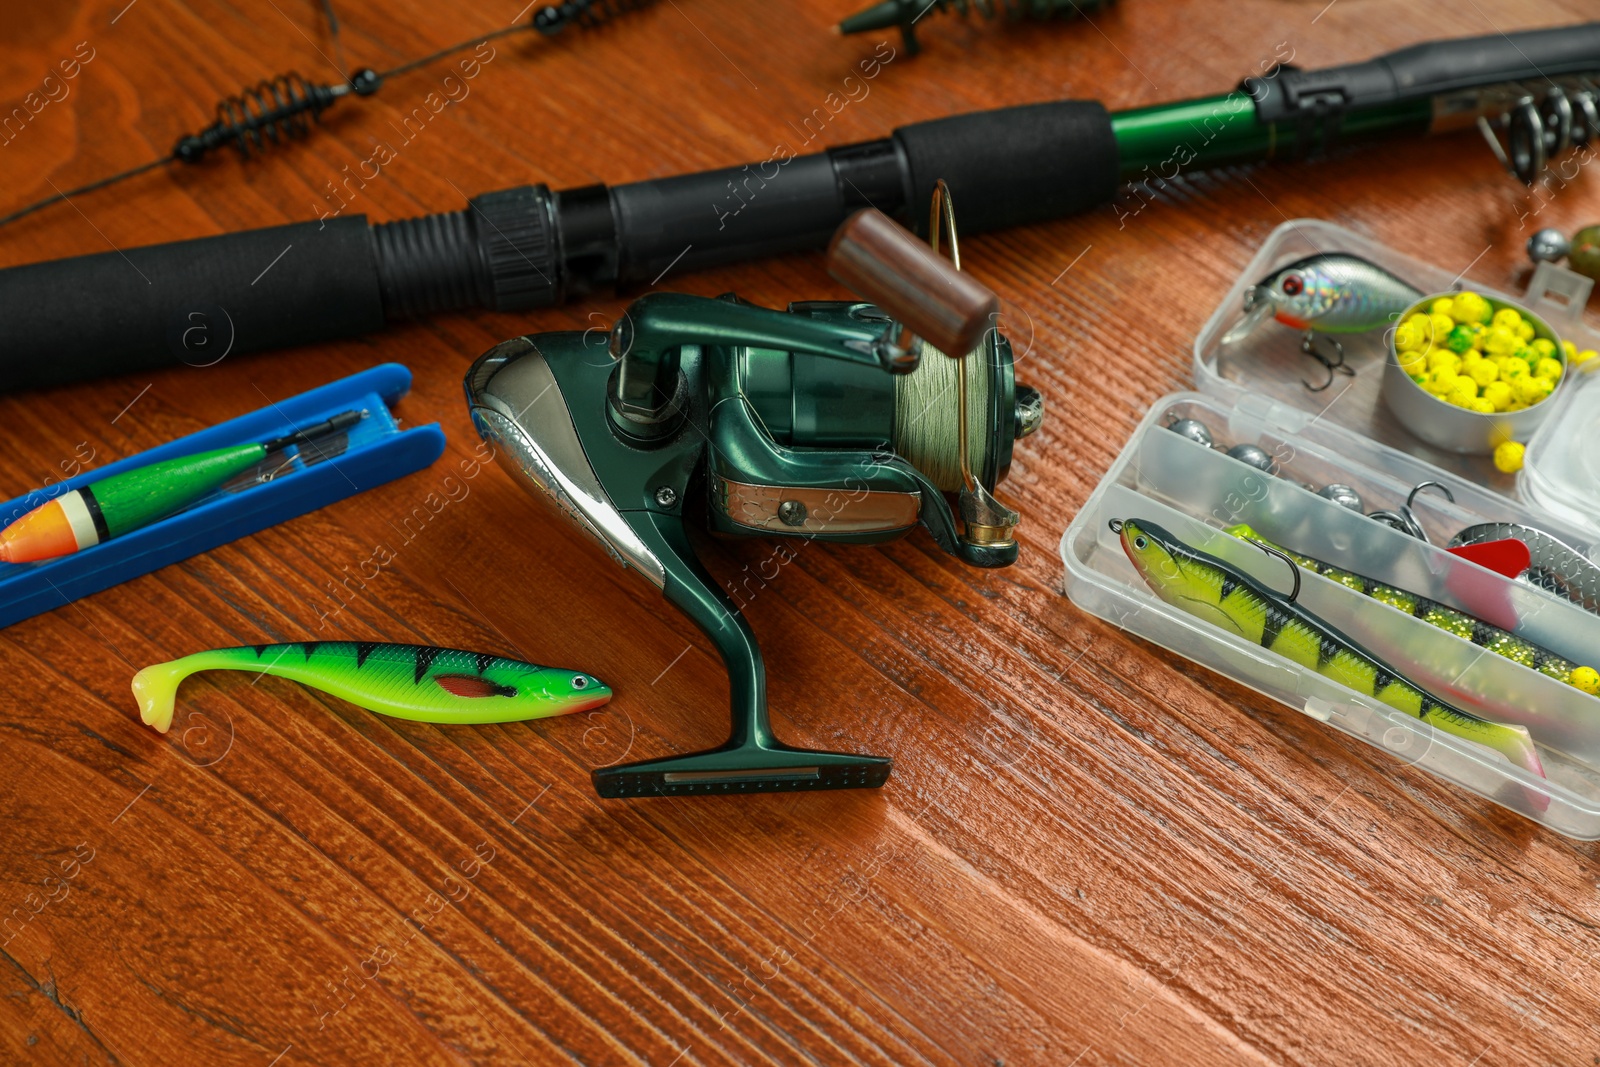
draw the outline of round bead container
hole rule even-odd
[[[1562,373],[1549,394],[1521,410],[1482,412],[1458,406],[1428,391],[1403,368],[1396,340],[1399,327],[1390,329],[1387,339],[1388,354],[1382,387],[1383,400],[1403,426],[1420,439],[1439,448],[1465,454],[1488,454],[1505,441],[1527,441],[1556,405],[1575,369],[1562,353],[1563,343],[1547,322],[1516,303],[1492,297],[1482,297],[1494,312],[1509,308],[1519,313],[1523,321],[1533,326],[1534,337],[1550,340],[1562,364]],[[1417,313],[1427,314],[1435,301],[1456,297],[1455,292],[1430,295],[1406,311],[1398,321],[1403,325]]]

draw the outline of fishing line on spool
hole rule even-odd
[[[984,470],[989,437],[987,424],[993,384],[986,365],[987,341],[959,362],[921,340],[919,369],[896,378],[894,448],[943,491],[954,492],[964,488],[960,450],[960,409],[958,383],[960,362],[966,362],[970,399],[968,415],[968,443],[969,469],[976,471]]]

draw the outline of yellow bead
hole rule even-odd
[[[1584,364],[1598,355],[1597,351],[1593,349],[1589,349],[1573,354],[1569,354],[1569,359],[1576,364]]]
[[[1581,666],[1574,669],[1569,676],[1569,683],[1584,692],[1592,695],[1600,694],[1600,673],[1591,667]]]
[[[1562,351],[1569,359],[1574,358],[1579,354],[1573,341],[1566,340],[1561,342]]]
[[[1461,357],[1447,349],[1441,348],[1436,348],[1429,351],[1426,358],[1429,369],[1436,370],[1447,368],[1453,371],[1459,371],[1462,363]]]
[[[1554,342],[1547,338],[1536,338],[1529,342],[1529,347],[1533,348],[1541,357],[1554,356],[1556,350],[1556,346]]]
[[[1478,386],[1486,386],[1498,379],[1498,370],[1494,364],[1486,360],[1480,359],[1466,372]]]
[[[1529,322],[1523,321],[1514,330],[1519,339],[1526,342],[1534,339],[1536,335],[1535,327]]]
[[[1521,377],[1530,375],[1531,369],[1526,360],[1513,356],[1505,359],[1500,365],[1500,376],[1511,381]]]
[[[1523,467],[1525,449],[1521,443],[1513,441],[1506,441],[1497,446],[1494,451],[1493,460],[1495,467],[1503,473],[1515,473]]]
[[[1459,377],[1454,369],[1447,367],[1440,367],[1429,372],[1425,388],[1429,391],[1442,396],[1455,384]]]
[[[1413,322],[1407,321],[1398,325],[1395,332],[1395,345],[1398,352],[1408,352],[1413,351],[1421,347],[1425,339],[1423,329]]]
[[[1528,405],[1518,402],[1513,399],[1504,409],[1506,413],[1513,413],[1527,409]]]
[[[1494,312],[1492,319],[1493,326],[1502,327],[1514,331],[1523,321],[1521,314],[1516,309],[1507,307]]]
[[[1452,298],[1451,316],[1457,323],[1486,323],[1490,320],[1492,309],[1486,300],[1477,294],[1469,291],[1462,291]]]
[[[1501,326],[1495,326],[1487,330],[1482,345],[1483,350],[1490,353],[1504,353],[1508,354],[1520,347],[1519,342],[1515,335],[1511,330]]]
[[[1478,398],[1477,387],[1470,379],[1463,377],[1458,377],[1449,387],[1443,399],[1456,406],[1465,407]]]
[[[1431,314],[1430,319],[1434,337],[1442,343],[1443,339],[1453,330],[1455,324],[1452,318],[1446,314]]]
[[[1494,410],[1504,412],[1513,399],[1512,387],[1504,381],[1495,381],[1484,387],[1482,397],[1490,402]]]
[[[1473,399],[1466,405],[1468,409],[1478,413],[1487,414],[1495,413],[1496,409],[1495,406],[1491,401],[1480,396]]]
[[[1526,374],[1512,379],[1512,385],[1513,395],[1516,401],[1526,406],[1531,406],[1543,398],[1545,391],[1540,384],[1541,379]]]
[[[1548,379],[1554,382],[1559,381],[1563,372],[1563,367],[1560,361],[1553,358],[1546,357],[1539,360],[1532,371],[1539,377]]]
[[[1435,315],[1442,314],[1447,316],[1451,314],[1453,302],[1452,298],[1448,297],[1442,297],[1433,301],[1429,308],[1430,313]]]

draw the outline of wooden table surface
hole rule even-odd
[[[0,633],[0,1062],[150,1064],[1008,1064],[1600,1064],[1600,860],[1595,846],[1563,839],[1088,616],[1062,596],[1059,535],[1155,398],[1191,385],[1191,338],[1266,234],[1284,218],[1321,215],[1502,288],[1520,285],[1532,225],[1576,228],[1600,218],[1595,177],[1531,202],[1471,135],[1384,145],[1319,163],[1246,169],[1170,191],[1121,224],[1113,211],[965,241],[965,263],[1036,328],[1022,371],[1050,405],[1044,430],[1022,444],[1003,495],[1024,514],[1022,559],[1007,571],[968,570],[916,535],[882,550],[809,545],[753,598],[746,613],[766,646],[777,729],[795,744],[893,755],[895,774],[881,791],[601,802],[588,784],[593,767],[717,744],[727,730],[725,674],[707,642],[681,617],[477,454],[459,383],[471,358],[516,333],[608,323],[626,301],[610,295],[531,316],[459,314],[347,342],[0,399],[0,497],[124,456],[388,359],[416,372],[402,418],[444,426],[450,448],[434,468],[20,624]],[[1600,17],[1600,4],[1566,0],[1127,0],[1092,22],[1020,30],[930,14],[916,59],[892,36],[839,39],[829,28],[856,0],[671,0],[593,32],[502,41],[469,90],[410,140],[346,209],[380,220],[460,207],[466,195],[519,183],[623,182],[882,136],[896,125],[966,109],[1079,95],[1122,108],[1223,91],[1288,47],[1306,67],[1350,61],[1438,35],[1472,35]],[[93,55],[0,153],[0,211],[164,152],[182,132],[204,126],[217,96],[284,69],[332,77],[330,34],[311,0],[62,0],[0,9],[0,98],[9,112],[63,59]],[[288,682],[213,673],[185,687],[177,728],[162,738],[139,723],[127,685],[135,668],[207,647],[320,637],[420,642],[488,650],[592,670],[618,691],[603,711],[526,725],[446,729],[386,720]],[[438,68],[393,80],[375,100],[334,113],[316,137],[246,166],[230,155],[79,198],[0,231],[3,265],[314,218],[336,184],[442,81]],[[511,21],[514,5],[336,0],[349,64],[389,64]],[[664,280],[661,285],[767,303],[844,296],[814,253]],[[730,583],[770,555],[761,542],[709,546],[709,567]],[[803,119],[843,89],[854,96],[804,148]],[[882,40],[895,52],[874,79],[843,83]],[[395,557],[376,577],[347,581],[381,545]]]

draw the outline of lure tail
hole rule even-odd
[[[1504,755],[1515,765],[1541,778],[1546,777],[1537,749],[1526,727],[1507,724],[1491,724],[1492,729],[1480,740],[1489,747]]]
[[[139,706],[142,721],[163,734],[169,730],[174,715],[176,694],[182,681],[197,670],[206,669],[205,665],[193,662],[199,657],[192,657],[152,665],[139,670],[132,680],[132,689]]]

